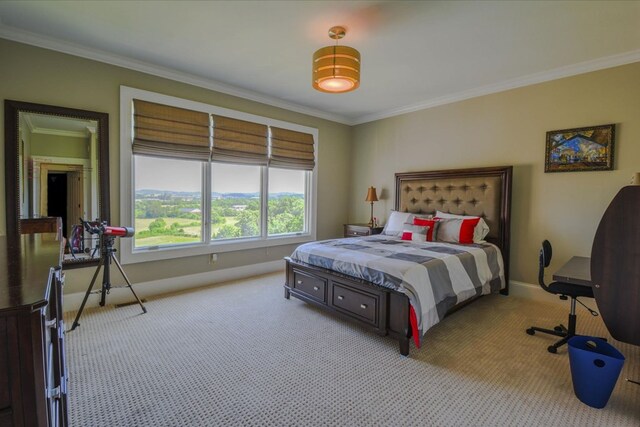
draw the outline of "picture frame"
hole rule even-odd
[[[545,172],[563,172],[590,171],[613,170],[614,162],[615,130],[615,123],[603,125],[550,131],[546,133],[545,166]]]

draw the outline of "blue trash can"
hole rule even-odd
[[[613,346],[601,339],[587,336],[574,336],[568,342],[569,357],[574,391],[579,400],[588,405],[595,408],[604,408],[607,403],[614,388],[625,360],[624,356]]]

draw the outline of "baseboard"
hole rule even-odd
[[[509,295],[524,298],[551,303],[560,304],[564,303],[558,297],[543,290],[539,285],[510,280]]]
[[[278,271],[284,271],[285,265],[283,260],[274,261],[195,274],[132,284],[136,293],[140,298],[144,298],[194,288],[225,282]],[[107,304],[122,304],[135,300],[129,288],[113,288],[108,296]],[[65,312],[78,310],[86,293],[84,292],[65,295],[63,308]],[[85,307],[95,307],[99,305],[100,294],[91,294]]]
[[[284,259],[274,261],[202,273],[133,284],[134,289],[140,298],[145,298],[158,295],[220,283],[278,271],[285,271]],[[538,285],[511,280],[509,295],[513,296],[559,304],[563,303],[557,297],[545,291]],[[108,304],[122,304],[134,300],[128,288],[117,288],[112,290],[108,297]],[[85,292],[64,295],[64,311],[74,311],[79,309]],[[99,305],[99,294],[92,294],[87,302],[86,307],[95,307]]]

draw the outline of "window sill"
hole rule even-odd
[[[275,236],[268,239],[251,238],[234,241],[217,242],[213,242],[209,244],[198,244],[151,249],[141,249],[133,250],[132,246],[133,240],[122,240],[120,251],[121,255],[120,260],[122,264],[131,264],[161,260],[227,252],[246,250],[285,245],[306,243],[316,239],[310,234],[302,234],[293,236],[289,235],[285,236]]]

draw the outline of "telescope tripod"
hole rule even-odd
[[[100,262],[94,274],[75,319],[70,330],[72,331],[79,326],[79,320],[89,296],[92,292],[96,279],[102,267],[104,266],[102,286],[100,291],[95,291],[101,293],[100,306],[104,306],[106,302],[106,295],[110,293],[111,286],[110,273],[110,265],[113,260],[126,282],[128,287],[134,296],[137,302],[142,309],[143,313],[147,312],[146,308],[136,294],[132,286],[121,265],[115,256],[116,249],[113,247],[114,243],[115,237],[101,234],[101,248],[102,250]]]

